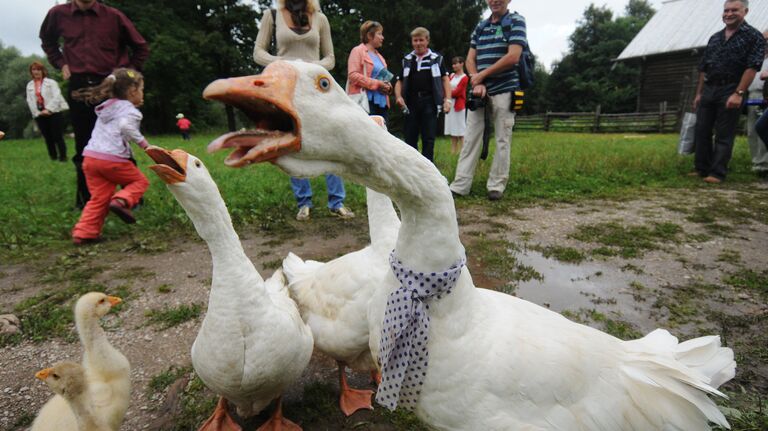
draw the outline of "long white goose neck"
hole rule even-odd
[[[374,124],[364,130],[372,145],[366,145],[357,155],[359,159],[356,163],[345,165],[350,171],[347,175],[375,190],[388,194],[400,209],[402,221],[396,247],[397,256],[408,268],[421,271],[434,271],[445,270],[464,256],[464,249],[460,241],[455,209],[451,193],[447,181],[432,163],[390,134]]]
[[[239,237],[233,227],[231,219],[225,204],[218,191],[206,188],[207,193],[188,194],[174,193],[192,221],[199,235],[206,243],[211,254],[212,262],[212,297],[221,292],[243,286],[248,286],[248,294],[266,293],[263,279],[243,250]],[[257,284],[260,289],[253,289]],[[236,296],[231,299],[237,300]]]

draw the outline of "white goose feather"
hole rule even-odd
[[[416,410],[418,416],[434,428],[448,430],[708,430],[710,421],[727,427],[726,420],[708,394],[721,395],[715,388],[735,375],[733,350],[721,347],[719,337],[705,337],[681,343],[666,331],[657,330],[642,339],[626,342],[592,328],[572,322],[557,313],[515,297],[475,287],[466,267],[451,294],[438,301],[430,301],[429,367]],[[396,246],[397,255],[406,267],[425,272],[444,270],[464,256],[452,197],[446,180],[433,164],[393,136],[376,127],[320,66],[299,62],[280,62],[271,64],[262,75],[214,82],[206,90],[205,97],[221,100],[247,111],[251,118],[265,118],[262,127],[270,125],[269,113],[276,108],[293,118],[294,133],[301,141],[292,151],[274,151],[257,141],[254,146],[238,143],[226,163],[235,167],[269,159],[292,176],[312,176],[332,172],[388,195],[399,206],[402,222]],[[375,291],[369,310],[370,351],[378,353],[380,332],[387,296],[400,285],[390,271],[383,280],[387,287]],[[211,150],[232,146],[231,136],[224,136],[210,145]]]
[[[371,244],[364,248],[325,263],[310,260],[304,261],[291,252],[283,263],[283,269],[288,279],[291,295],[297,303],[303,318],[311,328],[316,348],[338,361],[342,362],[357,370],[372,370],[377,368],[370,354],[367,314],[369,302],[376,288],[382,285],[380,281],[389,270],[388,257],[395,244],[400,222],[390,200],[387,196],[368,189],[367,196],[369,225]]]

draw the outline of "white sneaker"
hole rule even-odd
[[[332,214],[333,214],[343,219],[351,219],[355,217],[355,214],[351,210],[344,206],[338,207],[340,208],[330,210]]]
[[[310,218],[310,207],[308,206],[302,206],[299,210],[296,216],[296,220],[301,221],[308,221]]]

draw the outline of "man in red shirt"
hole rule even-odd
[[[41,26],[39,35],[42,42],[42,46],[52,66],[61,69],[64,80],[69,80],[68,95],[72,123],[75,135],[76,152],[73,158],[77,173],[77,188],[76,205],[81,209],[90,198],[82,169],[82,151],[90,139],[91,133],[96,121],[94,107],[71,98],[71,93],[81,88],[97,85],[117,67],[130,67],[140,71],[149,54],[148,45],[131,21],[119,10],[102,4],[94,0],[74,0],[70,3],[55,6],[51,8]],[[63,39],[63,47],[59,44]]]
[[[181,112],[176,117],[178,121],[176,124],[179,129],[182,136],[183,140],[190,140],[189,130],[192,124],[190,120],[186,118]]]

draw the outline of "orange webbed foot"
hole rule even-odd
[[[227,400],[221,397],[212,415],[197,431],[243,431],[241,427],[233,420],[229,414]]]
[[[362,390],[347,388],[342,390],[340,401],[340,407],[342,411],[346,416],[350,416],[358,410],[364,409],[373,410],[372,402],[371,400],[374,392],[370,390]]]
[[[278,399],[276,408],[269,420],[260,426],[256,431],[302,431],[301,427],[293,422],[283,417],[282,412],[282,397]]]

